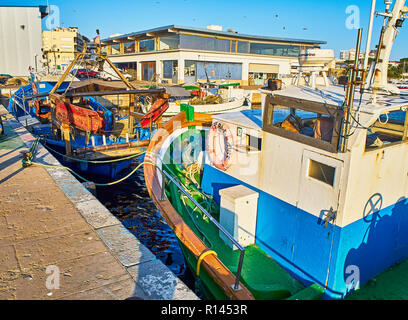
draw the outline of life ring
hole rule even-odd
[[[163,115],[163,114],[169,107],[168,99],[158,99],[153,105],[147,113],[141,118],[140,123],[142,128],[145,129],[149,127],[151,123],[155,122],[159,117]]]
[[[207,148],[211,162],[217,168],[224,171],[228,169],[231,165],[232,161],[233,149],[233,137],[231,132],[228,128],[224,128],[222,124],[218,122],[214,122],[211,127],[209,131],[208,138],[208,144]]]

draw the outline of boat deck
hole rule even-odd
[[[261,130],[262,128],[262,112],[261,108],[256,110],[243,110],[245,111],[227,113],[213,116],[213,119],[231,123],[236,125],[254,129]]]
[[[407,289],[408,285],[408,277],[406,276],[408,272],[408,259],[400,263],[389,268],[375,277],[365,284],[359,289],[349,294],[345,299],[348,300],[408,300],[408,293]]]
[[[80,183],[65,170],[33,166],[23,169],[21,161],[21,151],[30,146],[34,139],[14,118],[8,115],[5,124],[5,134],[0,136],[0,299],[70,299],[120,299],[135,297],[142,299],[197,299],[196,295],[189,289],[141,243]],[[35,161],[58,165],[55,159],[40,145]]]

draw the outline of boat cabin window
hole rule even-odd
[[[261,151],[262,139],[248,134],[246,134],[246,141],[247,151]]]
[[[407,126],[408,124],[406,111],[398,110],[397,111],[393,111],[386,114],[382,114],[367,130],[366,144],[365,148],[367,152],[368,151],[396,144],[407,140]]]
[[[265,106],[265,110],[263,126],[264,131],[265,131],[303,143],[332,152],[337,152],[338,137],[340,116],[335,112],[328,114],[293,108],[289,108],[270,104]]]
[[[316,179],[327,184],[334,187],[335,168],[331,166],[322,163],[309,159],[309,171],[308,173],[309,177]]]

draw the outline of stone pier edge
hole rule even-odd
[[[91,193],[67,170],[63,168],[53,168],[45,167],[47,172],[72,203],[86,221],[94,230],[115,258],[126,270],[135,282],[135,287],[141,288],[147,299],[158,300],[197,300],[198,298],[193,291],[186,286],[171,270],[155,257],[153,253],[125,228],[121,222]],[[11,127],[29,149],[36,138],[30,133],[10,113],[5,120],[3,116],[3,122]],[[53,166],[61,166],[60,162],[39,142],[34,161]]]

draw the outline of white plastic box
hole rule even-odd
[[[220,218],[220,223],[241,246],[244,247],[255,243],[255,237],[257,217],[257,208],[259,193],[241,185],[219,190],[221,199]],[[220,231],[219,232],[220,236],[227,245],[235,250],[238,248]]]

